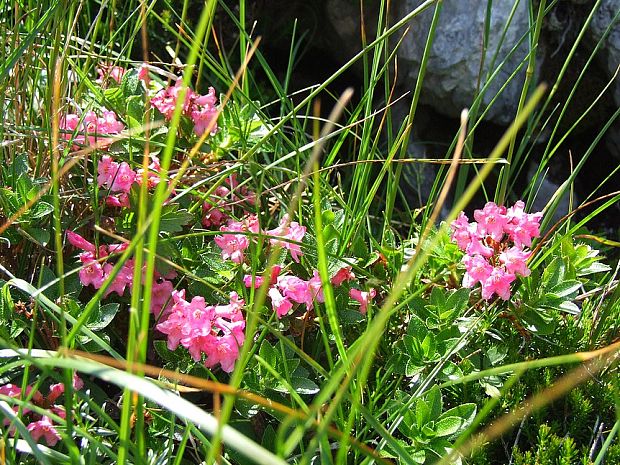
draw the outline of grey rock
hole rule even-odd
[[[614,19],[620,10],[620,0],[604,0],[595,13],[589,28],[589,36],[593,46],[600,41],[608,27],[612,25],[611,31],[607,37],[600,53],[600,57],[603,65],[606,69],[610,78],[615,74],[620,64],[620,21],[617,20],[612,26]],[[620,79],[616,76],[614,87],[614,99],[616,104],[620,106]]]
[[[444,114],[455,117],[459,115],[462,109],[471,107],[479,78],[481,58],[483,54],[483,39],[487,2],[476,2],[457,0],[445,0],[443,6],[427,67],[421,101],[429,104]],[[507,85],[511,75],[520,65],[528,53],[527,42],[523,42],[511,53],[513,46],[519,42],[529,29],[527,7],[527,2],[521,1],[507,29],[503,42],[499,44],[514,4],[513,0],[493,1],[490,25],[489,41],[482,73],[482,84],[489,72],[505,60],[498,73],[491,81],[483,97],[483,107],[487,107],[505,84],[506,87],[489,108],[485,119],[500,124],[507,124],[514,120],[524,80],[525,65]],[[409,32],[405,38],[398,53],[401,63],[405,65],[405,79],[411,87],[416,79],[434,11],[430,9],[412,19]],[[402,17],[422,3],[418,0],[401,0],[397,6],[397,15]],[[492,59],[499,47],[494,64]]]

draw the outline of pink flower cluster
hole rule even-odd
[[[324,297],[321,279],[317,270],[313,271],[313,276],[308,281],[290,274],[280,275],[281,267],[277,265],[272,268],[268,286],[268,295],[271,301],[273,311],[275,311],[278,318],[285,316],[293,308],[294,304],[305,304],[307,311],[313,310],[314,301],[324,303]],[[367,308],[371,300],[375,297],[376,293],[375,289],[365,292],[355,289],[350,289],[349,296],[360,303],[360,312],[366,314]],[[330,280],[333,287],[339,287],[343,282],[355,279],[355,275],[351,270],[351,266],[346,266],[339,269],[337,273]],[[260,276],[245,275],[243,280],[246,287],[260,288],[264,282],[264,278]]]
[[[238,203],[242,203],[252,205],[255,203],[255,193],[251,191],[245,186],[240,186],[235,173],[227,177],[225,183],[217,187],[210,197],[203,205],[203,216],[202,224],[207,228],[221,226],[231,219],[230,214],[234,205]]]
[[[100,118],[94,111],[87,111],[82,118],[76,114],[68,114],[63,116],[60,120],[61,137],[67,140],[73,139],[74,144],[72,149],[77,150],[82,147],[88,145],[92,146],[96,145],[100,148],[105,148],[113,142],[113,139],[106,136],[119,134],[124,128],[123,123],[117,120],[116,114],[112,111],[104,110]]]
[[[227,225],[220,227],[220,231],[227,233],[214,238],[215,243],[222,249],[222,255],[223,259],[230,259],[236,263],[242,263],[245,257],[243,252],[250,246],[250,238],[248,233],[258,234],[260,230],[258,220],[255,215],[251,215],[240,221],[229,220]],[[296,222],[290,221],[288,215],[285,215],[275,229],[265,231],[264,235],[273,236],[270,240],[271,245],[282,247],[289,250],[291,257],[295,262],[299,263],[299,257],[303,254],[298,243],[301,242],[306,232],[306,227],[300,225]]]
[[[180,344],[188,350],[194,360],[199,362],[205,354],[205,367],[212,368],[219,364],[224,371],[231,372],[239,355],[239,349],[245,340],[245,320],[241,311],[244,303],[234,291],[230,295],[230,301],[228,305],[207,305],[203,297],[194,297],[189,303],[185,298],[185,290],[172,292],[173,305],[165,321],[157,324],[156,329],[167,336],[167,345],[170,350],[175,350]]]
[[[182,105],[182,114],[192,120],[194,124],[194,132],[200,137],[208,128],[213,135],[217,130],[217,126],[216,122],[217,116],[217,100],[214,88],[210,87],[207,95],[199,95],[187,87]],[[172,117],[182,90],[182,81],[180,78],[175,84],[159,91],[151,100],[151,104],[164,115],[166,120],[170,120]]]
[[[98,163],[98,171],[97,182],[99,187],[104,187],[114,194],[106,197],[106,203],[111,206],[116,207],[129,207],[129,192],[134,183],[141,185],[143,178],[143,169],[133,171],[127,162],[115,162],[109,155],[104,155]],[[159,173],[161,169],[158,157],[151,155],[151,161],[147,175],[147,183],[149,189],[154,188],[160,181]]]
[[[39,391],[34,391],[29,384],[23,393],[19,386],[11,384],[7,384],[0,386],[0,394],[11,398],[24,400],[29,399],[29,401],[38,406],[47,409],[52,413],[62,418],[66,418],[64,407],[53,403],[65,392],[64,383],[50,385],[48,394],[45,398]],[[48,446],[54,446],[61,438],[50,417],[43,415],[39,415],[27,408],[22,408],[20,412],[30,420],[27,426],[28,431],[34,440],[38,442],[42,437]],[[82,389],[84,385],[83,381],[75,374],[73,380],[73,389],[78,390]],[[10,426],[10,421],[9,419],[3,419],[3,427],[10,427],[9,432],[14,435],[15,428]],[[13,411],[17,414],[19,411],[19,406],[14,406]]]
[[[528,276],[530,272],[526,263],[532,253],[525,248],[530,246],[533,238],[539,237],[542,213],[529,214],[524,211],[525,205],[523,201],[517,201],[513,207],[507,208],[488,201],[482,210],[475,210],[474,214],[475,222],[470,223],[466,215],[462,211],[452,225],[452,238],[466,254],[463,259],[466,270],[463,280],[463,286],[471,288],[480,283],[482,287],[482,298],[489,301],[495,293],[504,300],[510,299],[510,286],[517,276]]]
[[[84,251],[78,255],[83,265],[79,272],[80,281],[85,286],[91,285],[98,290],[109,277],[114,266],[110,261],[111,255],[122,252],[128,247],[128,243],[96,246],[78,234],[69,230],[66,232],[69,243],[75,247]],[[151,295],[151,310],[156,316],[168,314],[171,306],[170,297],[174,288],[173,283],[169,280],[175,277],[177,273],[173,272],[163,276],[156,272]],[[134,260],[130,259],[125,262],[105,292],[105,298],[114,291],[122,297],[127,289],[131,290],[133,286],[133,272],[135,264]]]
[[[308,311],[312,310],[314,301],[322,303],[324,299],[321,280],[317,271],[313,271],[313,277],[307,281],[293,275],[284,275],[280,276],[281,267],[276,265],[272,269],[268,287],[269,285],[268,295],[271,300],[273,309],[276,313],[277,317],[280,318],[288,313],[293,307],[293,303],[305,304]],[[258,288],[264,283],[264,277],[254,277],[250,275],[244,275],[244,282],[245,286]]]

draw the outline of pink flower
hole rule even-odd
[[[465,250],[471,256],[477,255],[481,255],[488,258],[493,256],[495,250],[484,243],[484,237],[472,236],[472,239]],[[491,236],[485,236],[490,237]]]
[[[243,251],[249,247],[249,239],[244,235],[227,234],[223,236],[216,236],[214,239],[215,243],[222,249],[222,256],[224,260],[229,259],[238,264],[244,262],[244,256]]]
[[[254,278],[254,288],[258,289],[262,285],[264,281],[263,276],[259,276],[253,277],[252,275],[245,275],[243,279],[245,287],[252,287],[252,279]],[[276,284],[279,275],[282,267],[278,265],[274,265],[271,270],[269,281],[269,286],[272,286]]]
[[[200,96],[193,99],[193,104],[190,113],[191,118],[195,124],[194,129],[196,135],[201,136],[207,129],[213,135],[217,130],[217,110],[216,105],[217,101],[214,88],[210,87],[207,95]]]
[[[140,67],[138,73],[138,79],[142,81],[146,84],[148,84],[149,80],[149,69],[147,64],[143,63]]]
[[[124,192],[116,195],[111,195],[106,197],[105,200],[106,205],[113,207],[122,208],[130,208],[129,194]]]
[[[70,140],[74,132],[76,133],[72,140],[79,145],[73,145],[76,150],[80,145],[87,145],[85,140],[88,140],[88,145],[93,145],[98,144],[98,148],[104,148],[110,145],[114,141],[110,138],[103,137],[101,136],[118,134],[124,129],[124,125],[116,119],[116,113],[104,109],[102,117],[98,117],[94,111],[86,111],[81,121],[79,116],[74,114],[67,114],[60,119],[60,128],[64,131],[62,135],[66,140]]]
[[[486,259],[479,255],[472,256],[466,255],[463,259],[466,269],[467,270],[463,278],[463,287],[471,288],[478,282],[482,283],[490,276],[493,270],[493,267]]]
[[[93,253],[89,252],[83,252],[79,257],[83,265],[79,272],[79,276],[81,283],[85,286],[91,285],[97,289],[100,288],[105,280],[105,276],[103,268],[101,264],[95,260]]]
[[[118,163],[113,161],[111,157],[107,155],[103,155],[97,166],[98,175],[97,180],[99,188],[104,185],[111,186],[117,173],[119,167]]]
[[[111,192],[119,192],[128,193],[130,190],[132,185],[136,179],[136,174],[129,166],[126,162],[122,162],[119,166],[111,186],[110,187]]]
[[[214,239],[215,243],[222,249],[222,256],[224,260],[229,258],[236,263],[242,263],[244,259],[244,255],[243,252],[249,247],[250,243],[248,237],[244,234],[226,234],[222,236],[216,236]],[[230,221],[227,226],[222,226],[219,231],[228,232],[238,232],[247,231],[247,226],[240,222]]]
[[[205,361],[205,366],[211,368],[215,366],[219,363],[221,367],[224,371],[229,373],[233,371],[235,363],[239,355],[239,343],[233,334],[227,334],[217,339],[217,340],[213,345],[205,347],[207,353],[207,357]]]
[[[44,416],[42,420],[30,423],[27,428],[34,441],[38,442],[43,436],[48,446],[54,446],[61,438],[59,434],[48,417]]]
[[[539,212],[532,214],[528,214],[524,212],[525,204],[521,201],[517,201],[514,206],[508,209],[507,216],[509,220],[506,226],[506,231],[516,246],[530,246],[532,239],[540,236],[540,222],[543,213]]]
[[[295,276],[288,275],[278,277],[277,284],[279,288],[286,297],[298,303],[306,303],[310,302],[310,307],[312,307],[312,297],[308,287],[308,282],[301,279]]]
[[[323,304],[324,300],[324,295],[322,287],[322,282],[318,272],[316,269],[313,273],[313,277],[308,281],[308,290],[311,298]],[[309,308],[310,309],[312,308],[312,304]]]
[[[499,254],[499,260],[505,267],[509,273],[517,274],[524,277],[530,275],[530,271],[527,267],[527,261],[531,255],[531,251],[524,251],[515,245]]]
[[[52,403],[59,397],[64,393],[64,384],[62,383],[58,383],[50,386],[49,391],[49,393],[47,397],[47,402]]]
[[[126,288],[133,280],[133,271],[123,266],[119,271],[104,293],[104,297],[106,297],[113,292],[116,292],[121,297],[124,293]],[[107,280],[111,273],[113,268],[113,265],[109,263],[105,263],[103,266],[104,280]]]
[[[85,239],[80,235],[72,231],[68,230],[67,229],[66,233],[69,243],[75,247],[88,252],[95,253],[96,249],[95,245]]]
[[[249,288],[253,286],[256,289],[260,288],[264,282],[264,278],[261,276],[257,276],[255,277],[251,275],[245,275],[243,279],[243,280],[245,287]]]
[[[154,281],[152,287],[150,308],[152,313],[159,319],[160,315],[165,315],[169,313],[171,309],[171,298],[174,287],[171,281],[163,279],[159,281]]]
[[[343,282],[348,281],[355,279],[355,275],[352,271],[352,266],[346,266],[339,269],[337,273],[331,278],[332,285],[336,287],[340,286]]]
[[[266,234],[282,238],[280,239],[270,238],[270,243],[275,246],[283,247],[289,250],[291,257],[295,262],[299,263],[299,256],[303,254],[299,244],[294,242],[301,242],[306,232],[306,227],[300,225],[296,222],[291,222],[287,213],[282,219],[278,227],[272,230],[267,231]]]
[[[65,387],[64,383],[58,383],[50,385],[48,394],[47,398],[47,402],[50,404],[54,403],[56,399],[62,395],[65,391]],[[79,390],[83,388],[84,384],[82,379],[75,372],[74,374],[72,384],[73,390]]]
[[[277,317],[280,318],[288,313],[292,309],[293,305],[291,301],[288,298],[284,297],[276,287],[269,288],[268,294],[271,300],[273,309],[276,313]]]
[[[151,100],[151,105],[152,105],[163,114],[166,120],[170,120],[177,105],[177,101],[179,98],[183,88],[183,84],[180,78],[175,84],[175,85],[159,91]],[[190,108],[190,107],[194,93],[191,89],[186,88],[184,100],[182,104],[182,113],[187,114]]]
[[[203,353],[206,357],[205,366],[212,368],[219,363],[224,371],[231,372],[238,357],[238,348],[244,343],[244,336],[245,320],[241,311],[244,303],[235,292],[230,294],[230,301],[228,305],[207,306],[203,297],[194,297],[190,303],[185,300],[185,291],[172,291],[174,304],[166,320],[156,326],[157,330],[168,336],[168,346],[169,350],[175,350],[179,344],[186,348],[195,361],[201,360]]]
[[[231,209],[229,205],[227,205],[224,199],[230,194],[230,190],[224,186],[218,186],[214,192],[204,204],[203,207],[204,217],[202,223],[205,227],[219,226],[230,218],[228,214]]]
[[[166,320],[157,324],[156,329],[160,332],[168,336],[167,341],[167,346],[169,350],[175,350],[184,336],[183,332],[186,318],[185,313],[185,307],[190,304],[184,300],[185,294],[185,290],[173,291],[172,296],[175,303],[170,314],[168,316]]]
[[[504,227],[507,223],[508,219],[506,216],[506,208],[498,206],[493,202],[488,202],[482,210],[474,210],[474,217],[478,224],[478,230],[481,235],[490,235],[494,240],[498,241],[502,239],[504,232]]]
[[[368,306],[373,298],[376,296],[376,292],[374,288],[372,288],[367,292],[352,288],[349,293],[350,297],[355,300],[359,302],[360,306],[360,312],[365,315],[367,311]]]
[[[504,300],[508,300],[510,297],[510,284],[516,279],[514,274],[505,272],[501,267],[494,267],[490,275],[486,280],[482,282],[482,298],[489,301],[494,293]]]
[[[0,386],[0,394],[3,395],[14,398],[19,398],[21,395],[21,388],[15,385],[9,383],[4,385]]]
[[[161,179],[159,175],[161,168],[159,159],[156,156],[152,155],[150,157],[152,161],[149,165],[146,173],[147,185],[148,189],[152,189],[156,187],[159,183]],[[144,170],[141,168],[137,170],[136,175],[135,182],[139,185],[141,185],[143,180],[144,174]]]
[[[451,239],[457,243],[458,247],[462,250],[466,250],[471,241],[473,236],[476,236],[476,227],[475,223],[470,224],[466,215],[462,211],[457,218],[451,224],[452,232]]]
[[[95,81],[100,84],[105,83],[106,79],[110,78],[120,84],[122,78],[126,71],[125,69],[119,66],[101,65],[95,69],[100,77]]]

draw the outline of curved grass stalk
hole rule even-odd
[[[81,372],[118,386],[122,388],[129,388],[143,397],[162,406],[179,417],[193,423],[199,428],[210,435],[215,435],[221,426],[223,440],[228,445],[256,463],[265,465],[286,464],[285,462],[228,425],[219,425],[217,419],[188,401],[142,377],[123,371],[86,359],[58,357],[59,353],[51,351],[32,351],[32,356],[36,358],[33,362],[43,367],[64,368]],[[7,352],[3,350],[1,354],[6,356]],[[16,351],[12,351],[14,357]]]

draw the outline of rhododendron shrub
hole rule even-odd
[[[533,239],[540,236],[540,221],[543,214],[539,212],[531,214],[524,211],[525,203],[518,200],[513,207],[508,208],[489,202],[480,210],[475,210],[474,215],[475,221],[470,223],[466,215],[462,211],[456,220],[452,222],[452,240],[456,242],[459,248],[466,253],[462,260],[466,270],[462,283],[464,287],[472,288],[480,282],[482,299],[491,300],[495,294],[504,300],[509,300],[511,293],[511,284],[518,276],[527,277],[531,271],[526,267],[532,252],[528,249]]]

